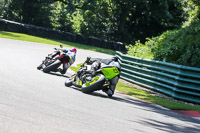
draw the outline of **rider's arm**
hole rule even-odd
[[[109,59],[101,59],[100,62],[105,64],[107,65],[112,61]]]
[[[65,49],[64,50],[63,48],[63,52],[66,53],[69,51]]]
[[[61,54],[59,53],[61,52],[57,49],[54,49],[57,51],[54,51],[51,55],[50,53],[51,56],[49,57],[53,58],[57,55]]]
[[[99,58],[95,58],[87,57],[86,63],[89,65],[91,65],[93,62],[98,61],[96,62],[101,62],[101,59]]]
[[[102,59],[98,58],[90,58],[90,61],[94,62],[95,61],[100,61]]]

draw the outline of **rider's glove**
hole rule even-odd
[[[91,64],[91,59],[90,61],[91,57],[87,57],[86,63],[89,64]]]
[[[91,57],[87,57],[87,61],[90,61]]]

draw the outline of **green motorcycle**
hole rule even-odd
[[[118,62],[114,62],[108,63],[107,64],[101,63],[100,67],[99,68],[95,70],[92,68],[93,66],[91,62],[90,63],[90,58],[86,58],[88,59],[82,64],[80,70],[79,68],[78,72],[71,76],[71,78],[67,79],[66,83],[65,81],[65,86],[69,87],[73,85],[80,88],[83,93],[85,93],[89,94],[95,91],[101,90],[104,91],[108,89],[110,87],[111,81],[114,77],[119,76],[120,72],[120,65]]]

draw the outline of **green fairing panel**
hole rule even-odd
[[[92,82],[86,82],[85,85],[86,87],[96,82],[100,77],[98,76],[96,76]]]
[[[103,69],[102,72],[104,74],[105,78],[110,79],[114,78],[115,76],[119,75],[120,72],[119,71],[117,67],[103,67],[105,68],[101,68]]]

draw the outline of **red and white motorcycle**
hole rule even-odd
[[[64,63],[68,63],[70,59],[68,55],[66,54],[68,51],[62,48],[64,47],[61,45],[60,44],[60,48],[56,49],[58,48],[53,48],[57,51],[53,51],[55,52],[50,54],[45,58],[46,59],[41,62],[43,63],[36,68],[39,70],[41,70],[42,68],[43,72],[48,73],[51,71],[56,72],[57,72],[60,65]]]

